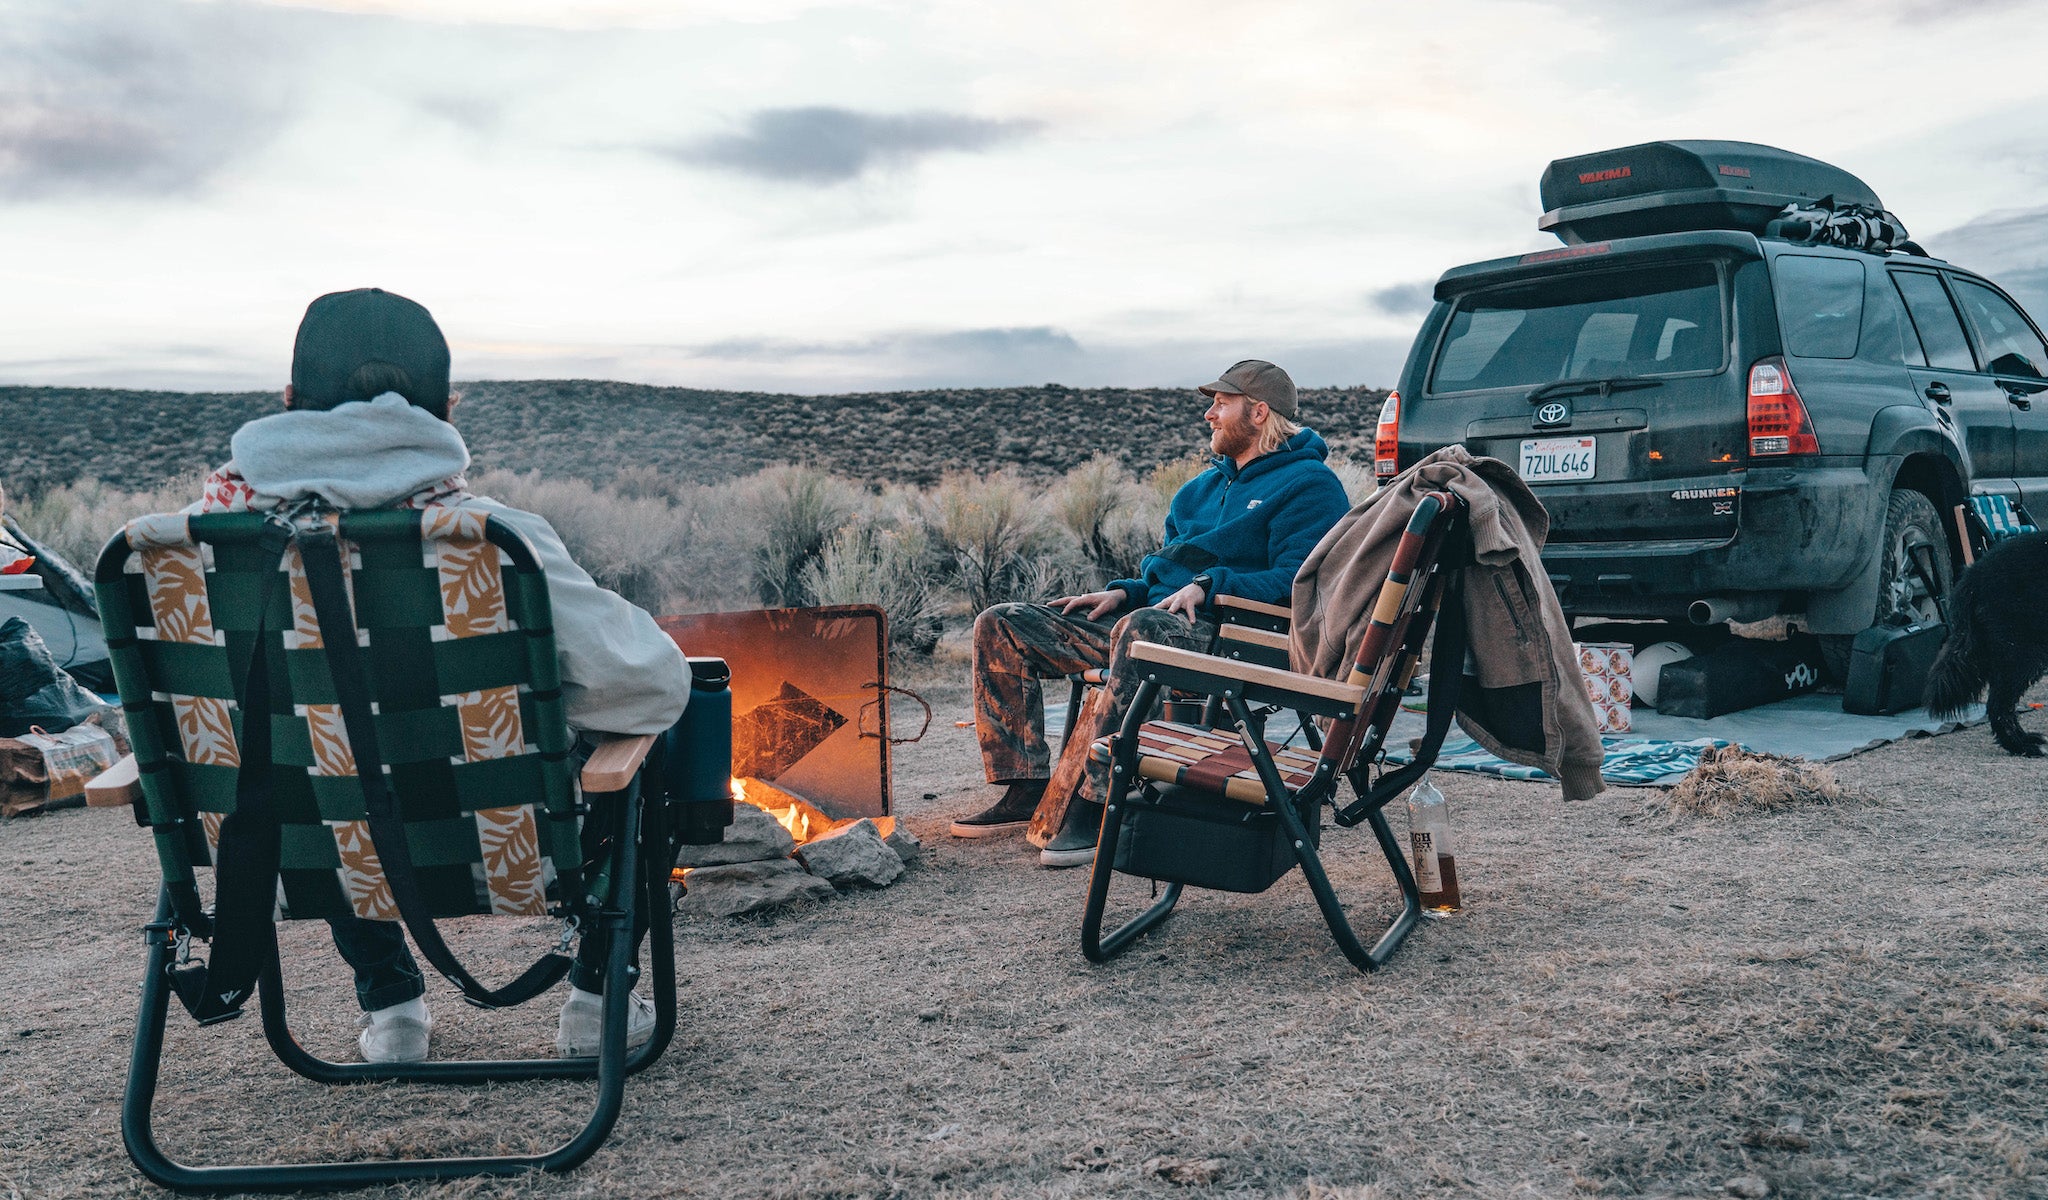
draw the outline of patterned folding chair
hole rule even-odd
[[[1209,652],[1232,659],[1285,668],[1289,659],[1288,636],[1291,623],[1290,608],[1221,594],[1211,599],[1205,614],[1216,623],[1216,633],[1208,648]],[[1077,725],[1087,689],[1104,685],[1106,672],[1098,667],[1068,676],[1070,687],[1061,747]],[[1321,748],[1318,730],[1304,718],[1299,726],[1311,750]],[[1221,713],[1212,700],[1206,707],[1200,723],[1213,725]]]
[[[674,960],[666,880],[673,853],[664,805],[642,803],[638,773],[654,738],[608,740],[584,764],[578,796],[544,576],[529,543],[509,526],[472,509],[435,507],[346,513],[161,515],[134,520],[108,544],[97,565],[97,595],[135,755],[92,788],[97,803],[132,799],[137,822],[153,832],[164,880],[149,946],[123,1119],[125,1144],[145,1176],[170,1187],[210,1190],[317,1188],[575,1167],[604,1142],[620,1112],[624,1079],[662,1054],[675,1026]],[[254,990],[268,1043],[289,1068],[320,1083],[396,1080],[460,1083],[539,1078],[597,1078],[596,1108],[583,1130],[551,1152],[528,1155],[324,1163],[185,1166],[159,1149],[150,1124],[169,1001],[174,994],[203,1025],[238,1015]],[[403,921],[421,953],[473,1003],[497,1008],[537,996],[567,974],[572,931],[602,927],[611,934],[600,1052],[595,1058],[338,1064],[305,1051],[287,1026],[274,919],[354,917]],[[459,964],[439,935],[435,919],[490,914],[557,917],[562,927],[532,968],[503,988],[485,988]],[[628,1054],[625,1015],[635,914],[648,924],[657,1024],[650,1042]],[[213,873],[215,906],[203,903],[198,870]]]
[[[1111,784],[1082,924],[1082,951],[1093,962],[1106,962],[1170,915],[1187,885],[1247,893],[1261,892],[1299,865],[1339,948],[1362,971],[1382,967],[1413,928],[1420,916],[1419,889],[1382,810],[1432,765],[1456,706],[1467,643],[1458,569],[1471,559],[1463,502],[1448,492],[1423,496],[1400,540],[1352,671],[1344,682],[1301,675],[1280,668],[1146,643],[1135,645],[1132,658],[1146,673],[1119,733],[1096,742],[1090,753],[1111,768]],[[1402,911],[1370,949],[1359,941],[1320,859],[1322,807],[1328,803],[1339,826],[1369,825],[1401,894]],[[1436,623],[1427,732],[1412,764],[1372,780],[1373,770],[1432,625]],[[1279,706],[1330,722],[1320,750],[1276,746],[1264,740],[1257,705]],[[1111,878],[1120,872],[1167,884],[1152,906],[1106,936],[1101,932]],[[1144,719],[1152,700],[1163,686],[1208,695],[1229,722],[1223,728]],[[1336,792],[1340,778],[1350,783],[1356,799],[1342,805]]]

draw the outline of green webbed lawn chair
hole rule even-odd
[[[95,584],[134,754],[93,788],[97,803],[131,796],[137,821],[153,832],[164,879],[149,946],[122,1124],[128,1151],[145,1175],[172,1188],[214,1190],[319,1188],[575,1167],[606,1139],[620,1111],[624,1078],[658,1059],[675,1029],[675,978],[667,878],[673,851],[664,804],[642,802],[639,774],[653,737],[605,741],[584,765],[578,797],[545,581],[532,547],[513,528],[474,509],[432,506],[422,510],[151,516],[132,521],[101,553]],[[159,1149],[150,1124],[168,1007],[173,994],[204,1024],[237,1015],[254,990],[268,1044],[291,1070],[324,1084],[387,1079],[455,1083],[595,1076],[600,1086],[592,1118],[575,1137],[546,1154],[377,1161],[187,1166]],[[567,974],[572,931],[602,926],[610,931],[601,1050],[595,1058],[369,1064],[328,1062],[302,1048],[287,1025],[274,925],[276,917],[403,920],[422,955],[473,1002],[491,1008],[531,999]],[[493,913],[560,918],[560,939],[519,979],[495,991],[472,979],[442,944],[433,920]],[[626,1010],[635,912],[648,923],[657,1026],[645,1046],[626,1051]],[[215,907],[204,905],[196,871],[215,866]]]

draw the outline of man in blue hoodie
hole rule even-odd
[[[1164,546],[1141,563],[1141,578],[1113,581],[1102,590],[1040,604],[1011,603],[994,606],[978,617],[974,639],[976,725],[988,781],[1008,785],[993,807],[951,823],[953,836],[975,838],[1030,826],[1044,866],[1082,866],[1092,860],[1107,786],[1107,769],[1087,761],[1090,742],[1115,730],[1140,682],[1123,664],[1136,640],[1201,649],[1214,630],[1200,612],[1216,594],[1283,604],[1290,599],[1294,575],[1317,541],[1350,509],[1342,484],[1324,462],[1328,448],[1318,434],[1297,424],[1297,391],[1288,374],[1270,362],[1245,359],[1199,390],[1212,400],[1204,418],[1211,430],[1212,467],[1178,490],[1164,519]],[[1105,685],[1089,698],[1055,768],[1045,737],[1041,680],[1107,667]]]

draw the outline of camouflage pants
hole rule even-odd
[[[1124,668],[1132,642],[1146,641],[1192,649],[1204,649],[1215,632],[1210,622],[1195,624],[1159,608],[1140,608],[1112,625],[1038,604],[1007,603],[985,610],[975,622],[973,650],[976,726],[988,781],[1049,778],[1048,799],[1073,793],[1081,798],[1099,802],[1107,792],[1108,769],[1088,763],[1090,743],[1115,730],[1142,680]],[[1090,693],[1055,765],[1045,735],[1042,681],[1107,667],[1106,685]]]

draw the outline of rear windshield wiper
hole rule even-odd
[[[1604,398],[1612,393],[1637,390],[1663,386],[1664,380],[1629,376],[1595,380],[1561,380],[1536,388],[1527,398],[1532,405],[1552,396],[1577,396],[1597,393]]]

